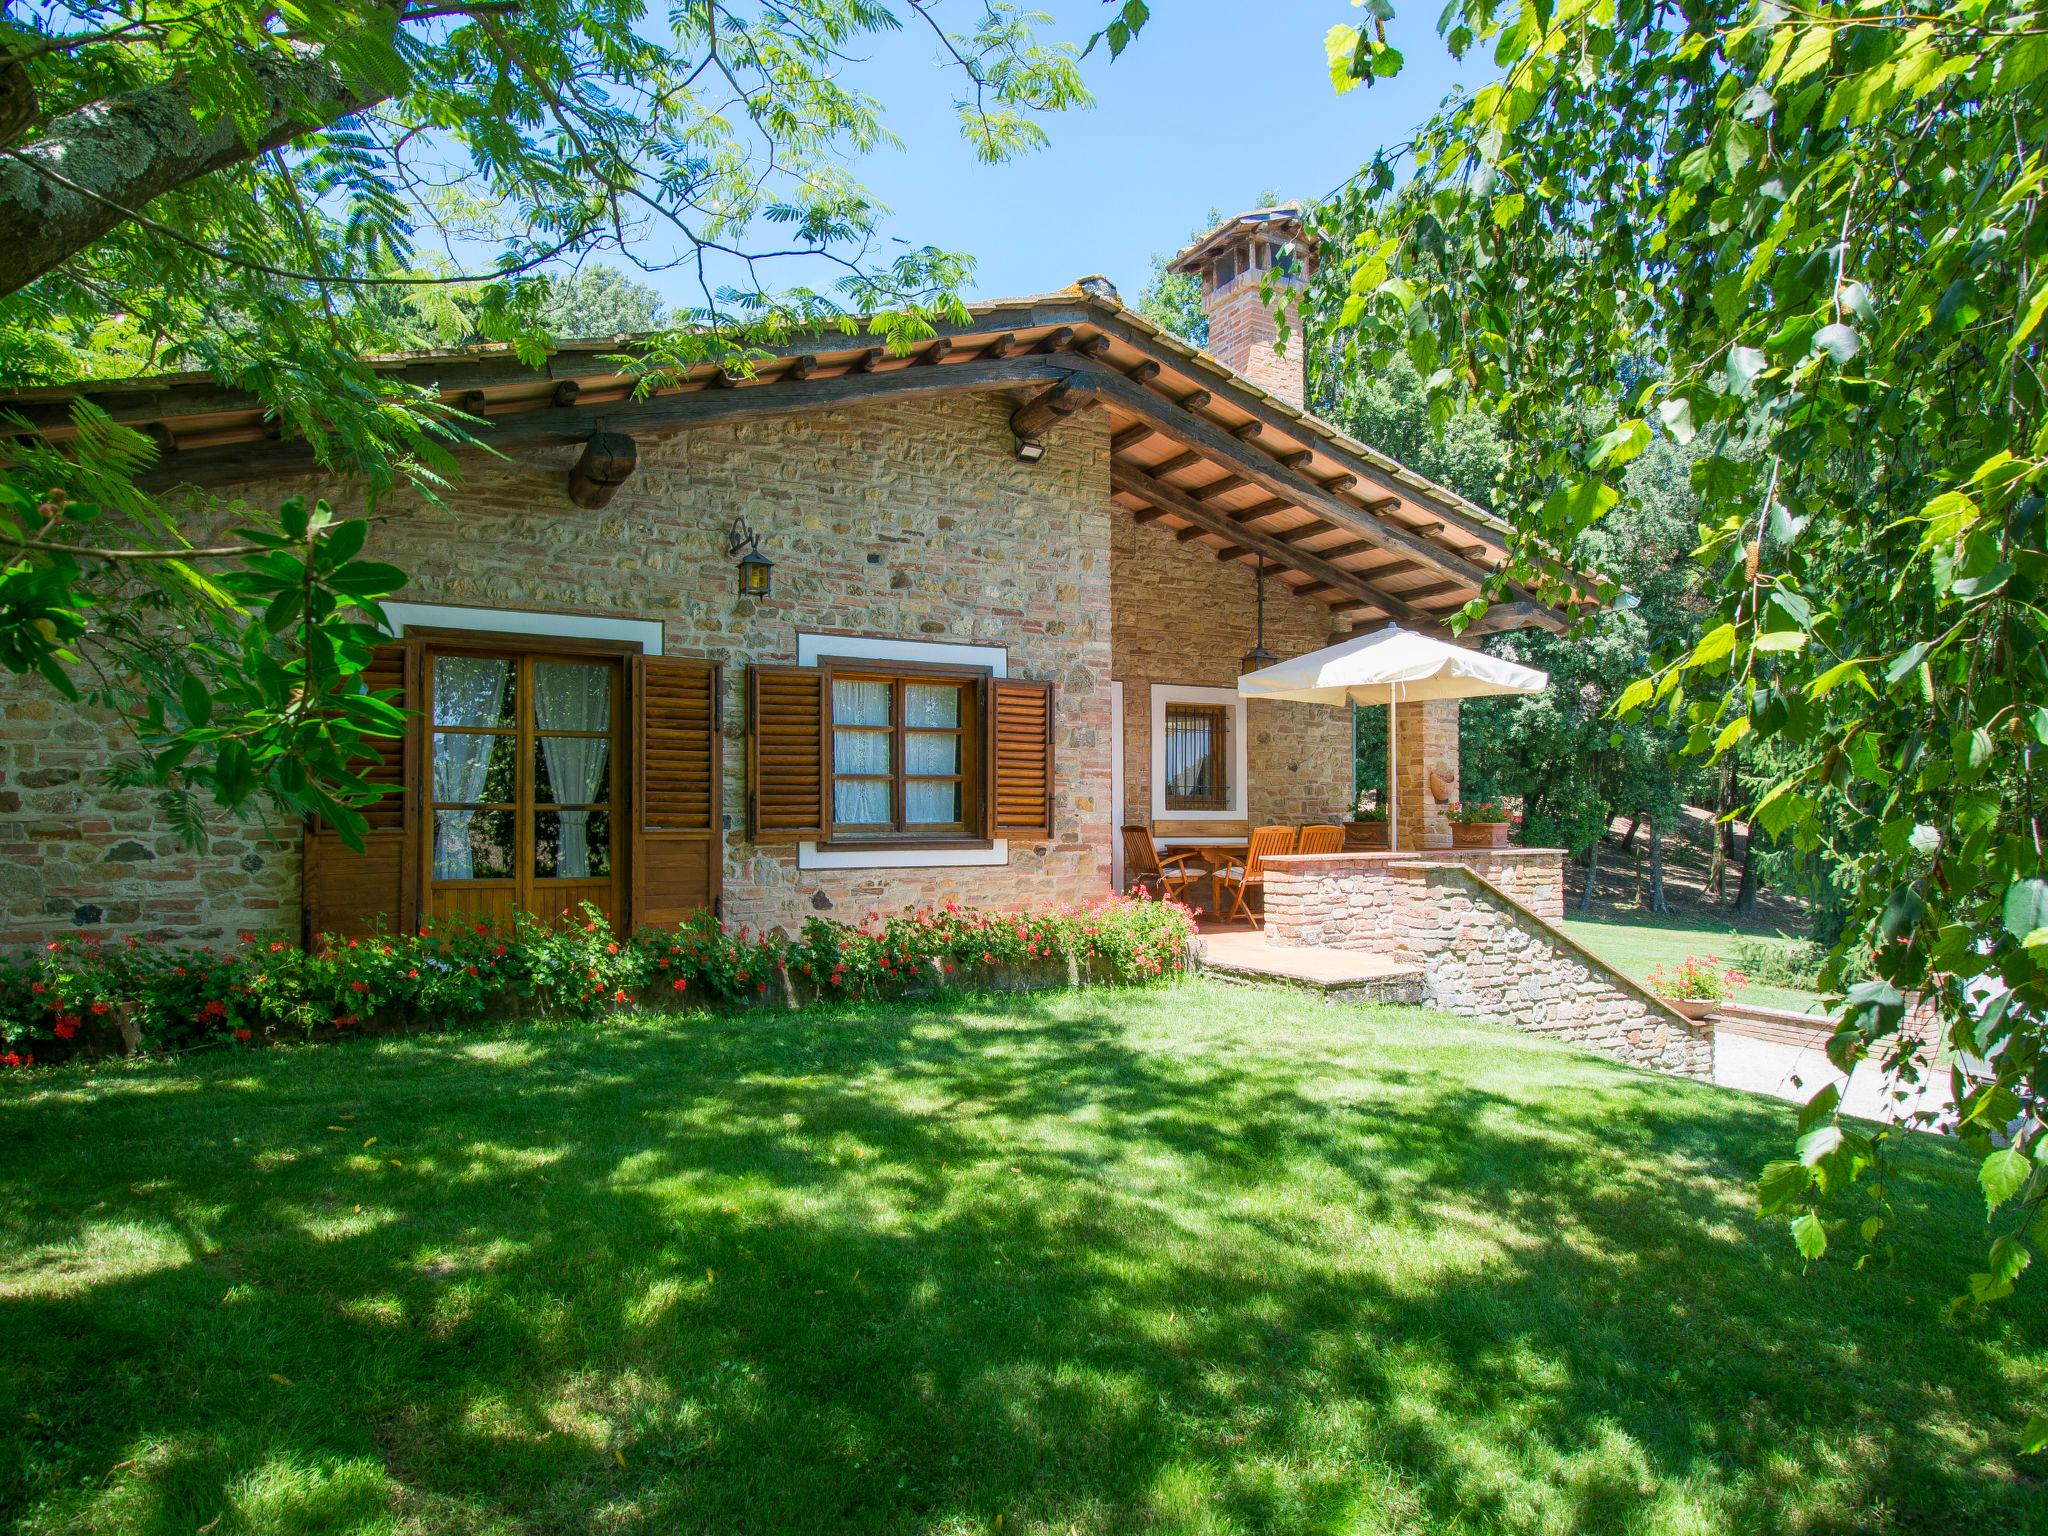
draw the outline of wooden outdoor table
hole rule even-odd
[[[1220,910],[1220,877],[1222,870],[1241,860],[1248,848],[1249,839],[1245,837],[1202,838],[1198,836],[1158,837],[1154,845],[1164,850],[1193,853],[1208,866],[1211,888],[1211,916],[1219,915]]]

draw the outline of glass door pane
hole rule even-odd
[[[434,879],[457,881],[506,878],[513,875],[516,785],[517,678],[510,658],[438,654],[432,662],[433,725],[430,774]]]
[[[610,818],[597,809],[609,803],[612,759],[611,729],[615,668],[606,663],[537,661],[533,665],[533,702],[536,751],[533,772],[533,876],[548,879],[584,879],[610,875]]]

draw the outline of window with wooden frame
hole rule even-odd
[[[981,667],[828,657],[813,665],[755,664],[748,669],[748,831],[754,842],[807,844],[822,849],[987,849],[1008,838],[1050,839],[1052,832],[1052,691],[1049,683],[1002,678]]]
[[[1169,701],[1164,710],[1164,803],[1168,811],[1227,810],[1231,804],[1229,776],[1230,753],[1229,732],[1232,711],[1228,705]]]
[[[303,915],[307,933],[357,934],[457,913],[502,920],[521,910],[549,917],[588,901],[621,927],[675,922],[718,901],[722,863],[719,756],[719,667],[708,661],[650,655],[624,642],[420,628],[379,651],[368,681],[412,716],[406,737],[385,745],[367,775],[391,791],[370,813],[371,831],[360,850],[347,848],[320,822],[308,828]]]
[[[983,840],[982,732],[984,673],[937,668],[879,669],[835,660],[828,668],[831,841],[908,842]]]
[[[491,646],[430,646],[425,673],[430,731],[427,815],[427,909],[430,914],[462,911],[504,919],[514,911],[557,911],[590,902],[616,921],[620,910],[612,810],[619,798],[622,657],[516,652]]]

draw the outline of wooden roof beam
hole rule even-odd
[[[1010,424],[1013,434],[1021,441],[1036,441],[1054,424],[1095,403],[1096,391],[1091,381],[1079,377],[1058,382],[1012,413]]]
[[[1190,492],[1197,500],[1206,501],[1244,487],[1250,482],[1240,475],[1230,474],[1204,485]]]
[[[1202,454],[1191,451],[1185,451],[1155,465],[1146,468],[1146,473],[1162,477],[1206,460]]]
[[[1393,553],[1413,559],[1476,588],[1490,580],[1493,573],[1392,523],[1377,518],[1327,492],[1311,478],[1289,470],[1204,419],[1179,411],[1172,404],[1105,369],[1101,380],[1106,396],[1134,415],[1152,421],[1274,495],[1292,498],[1299,506]],[[1532,610],[1547,615],[1545,626],[1562,632],[1568,620],[1540,603]],[[1084,360],[1080,365],[1092,369],[1098,366]],[[1534,603],[1524,592],[1514,595]]]
[[[1290,501],[1283,498],[1271,498],[1247,508],[1233,510],[1229,514],[1235,522],[1251,522],[1258,521],[1281,512],[1297,510]]]
[[[1110,445],[1113,454],[1121,453],[1156,434],[1156,429],[1148,423],[1140,423],[1117,432],[1112,438]]]
[[[1304,551],[1286,545],[1269,535],[1233,522],[1224,514],[1193,499],[1175,488],[1129,467],[1111,464],[1112,486],[1144,497],[1150,504],[1175,514],[1191,525],[1190,531],[1210,533],[1264,556],[1283,567],[1296,569],[1336,589],[1341,594],[1377,604],[1407,622],[1433,627],[1436,621],[1425,612]]]
[[[1443,502],[1426,488],[1409,485],[1384,468],[1335,443],[1323,443],[1316,451],[1361,476],[1362,482],[1431,510],[1479,539],[1499,541],[1508,537],[1505,531],[1489,527],[1484,521]],[[1276,404],[1256,398],[1234,398],[1231,403],[1283,437],[1297,438],[1305,429],[1301,419]],[[1184,368],[1185,361],[1172,357],[1155,339],[1133,329],[1111,324],[1119,339],[1139,352],[1156,356],[1175,368]]]
[[[734,421],[772,419],[862,402],[913,399],[977,391],[993,392],[1061,382],[1072,374],[1078,359],[1014,355],[996,362],[971,361],[934,368],[897,369],[867,374],[836,374],[786,386],[680,391],[602,401],[606,428],[630,434],[690,430]],[[238,483],[312,465],[310,450],[300,439],[188,450],[161,461],[136,479],[144,486],[209,485]],[[493,418],[477,435],[485,446],[504,453],[530,447],[562,447],[586,442],[594,425],[589,408],[600,402],[587,390],[575,405],[540,408]]]

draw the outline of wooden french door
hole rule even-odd
[[[422,669],[429,737],[424,789],[422,903],[427,916],[467,915],[503,921],[519,910],[550,918],[589,902],[615,923],[621,921],[625,828],[621,742],[625,717],[624,657],[573,651],[507,651],[484,643],[429,644]]]

